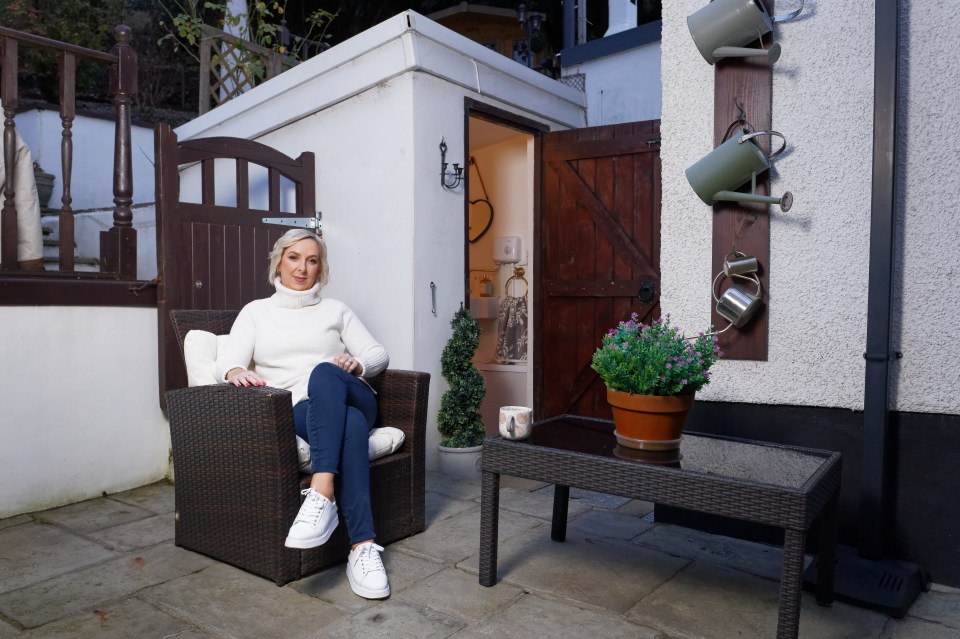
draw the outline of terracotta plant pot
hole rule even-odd
[[[694,401],[694,395],[663,396],[636,395],[607,388],[608,401],[612,408],[617,440],[621,446],[642,450],[671,450],[679,447],[686,417]]]

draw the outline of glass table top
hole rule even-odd
[[[718,476],[790,488],[801,488],[832,455],[832,451],[800,450],[709,435],[685,432],[678,451],[643,451],[626,448],[618,444],[613,433],[613,423],[609,421],[575,416],[561,416],[535,423],[530,438],[510,444],[539,446],[608,457],[612,457]]]

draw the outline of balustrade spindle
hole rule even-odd
[[[3,149],[5,168],[5,183],[3,193],[3,207],[0,213],[0,233],[2,233],[2,245],[0,245],[0,261],[2,270],[16,270],[18,266],[17,254],[18,236],[18,223],[15,202],[15,184],[16,136],[14,119],[18,103],[18,42],[12,38],[3,38],[2,42],[3,58],[2,77],[0,77],[0,97],[3,103],[4,124],[3,137]]]
[[[60,227],[59,266],[61,271],[73,271],[75,267],[74,260],[74,222],[71,193],[73,148],[72,127],[76,112],[76,57],[73,53],[64,51],[60,59],[60,116],[62,124],[61,155],[62,177],[62,205],[59,217]]]

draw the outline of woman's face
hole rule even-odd
[[[310,238],[305,238],[284,249],[278,267],[281,284],[290,289],[300,291],[310,289],[315,283],[321,268],[320,250],[318,244]]]

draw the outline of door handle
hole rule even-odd
[[[646,304],[651,303],[654,299],[656,290],[654,281],[650,280],[646,280],[641,283],[637,297],[640,302]]]

